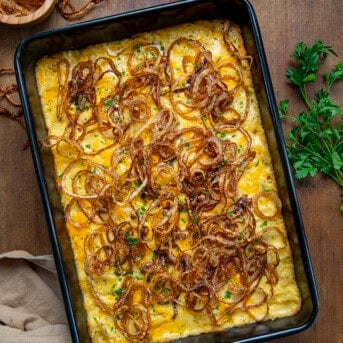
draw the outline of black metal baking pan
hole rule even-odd
[[[35,64],[41,57],[65,50],[80,49],[92,44],[128,38],[134,34],[201,19],[227,18],[238,23],[241,27],[248,54],[253,56],[252,74],[254,79],[255,89],[266,134],[281,198],[283,205],[283,213],[294,259],[296,279],[301,292],[302,306],[299,313],[291,317],[261,323],[257,323],[216,333],[203,334],[199,336],[182,339],[179,342],[257,342],[297,333],[308,328],[315,320],[318,310],[318,296],[310,256],[286,151],[280,123],[277,117],[277,108],[257,20],[253,8],[247,0],[186,0],[94,20],[36,34],[27,38],[18,46],[15,56],[15,67],[32,153],[58,273],[73,342],[89,342],[86,320],[82,296],[79,286],[70,243],[65,227],[65,223],[58,193],[55,183],[53,158],[51,152],[40,149],[39,141],[47,135],[35,78]]]

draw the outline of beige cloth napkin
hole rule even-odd
[[[71,340],[62,298],[58,281],[53,257],[49,255],[43,256],[34,256],[24,251],[15,251],[7,253],[0,254],[0,343],[70,343]]]

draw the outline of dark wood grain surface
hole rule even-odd
[[[343,274],[343,218],[339,212],[341,189],[327,178],[319,176],[296,183],[297,191],[317,281],[320,299],[320,312],[315,324],[304,332],[294,336],[277,340],[279,342],[327,342],[338,343],[343,342],[343,298],[342,294]],[[286,83],[285,72],[289,63],[289,55],[298,41],[310,43],[317,39],[332,45],[343,61],[343,28],[342,24],[343,12],[343,0],[251,0],[258,18],[277,100],[288,98],[292,104],[291,111],[298,113],[301,109],[301,104],[296,92]],[[15,123],[0,116],[0,253],[15,249],[26,250],[34,254],[50,254],[51,250],[31,157],[29,150],[22,151],[22,147],[26,140],[26,133]],[[30,33],[68,24],[55,9],[51,16],[41,24],[30,28],[10,28],[0,25],[0,68],[12,67],[14,51],[20,40]],[[81,20],[86,20],[107,15],[169,2],[165,0],[105,0]],[[333,91],[335,99],[343,105],[343,83],[341,82]],[[327,66],[336,63],[340,60],[330,57]],[[289,128],[284,124],[285,131]]]

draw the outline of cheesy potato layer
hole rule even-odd
[[[191,23],[137,35],[129,39],[94,45],[78,51],[68,51],[42,58],[36,66],[36,78],[48,134],[42,145],[51,147],[55,163],[56,181],[59,189],[88,319],[89,334],[93,342],[165,342],[200,333],[222,330],[254,322],[294,315],[300,309],[301,301],[295,278],[291,252],[281,212],[281,205],[250,71],[251,58],[247,56],[239,27],[227,21],[216,20]]]

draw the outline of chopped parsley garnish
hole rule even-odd
[[[191,219],[193,223],[198,223],[198,219],[197,216],[193,215]]]
[[[109,99],[105,101],[104,104],[107,106],[113,106],[113,99]]]
[[[144,205],[142,206],[136,210],[136,214],[139,219],[143,214],[145,212],[146,212],[147,209]]]
[[[139,239],[128,235],[126,238],[127,245],[130,246],[134,246],[139,244]]]
[[[229,291],[225,291],[224,295],[224,299],[230,299],[231,297],[231,293]]]
[[[119,296],[123,293],[123,289],[121,288],[119,288],[115,290],[114,293],[118,296]]]

